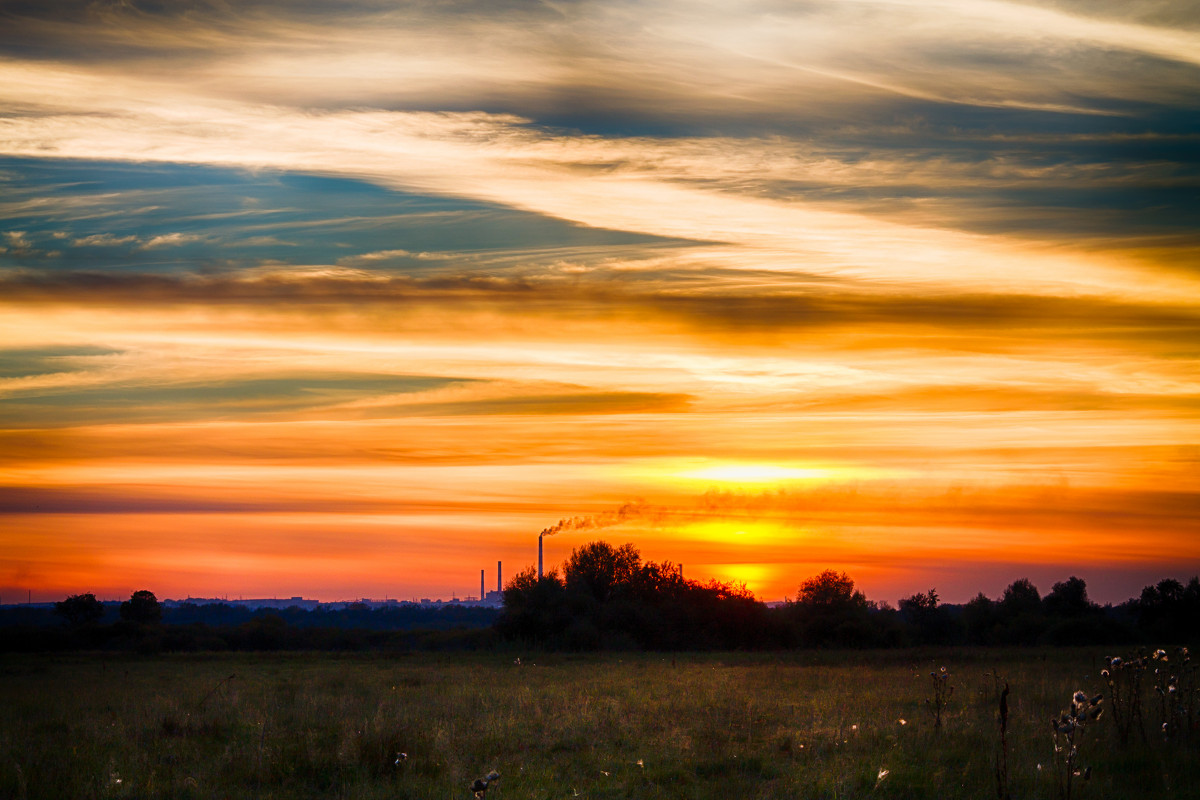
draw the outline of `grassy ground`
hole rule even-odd
[[[1047,652],[950,651],[757,655],[524,655],[433,655],[353,657],[324,654],[130,657],[94,656],[5,658],[0,664],[0,798],[472,798],[468,785],[494,768],[502,774],[486,798],[996,798],[998,741],[996,672],[1010,684],[1009,789],[1013,798],[1058,798],[1057,768],[1066,756],[1053,750],[1050,720],[1069,705],[1073,691],[1103,692],[1100,654],[1082,649]],[[1091,781],[1071,787],[1073,798],[1200,797],[1200,747],[1155,737],[1121,746],[1109,719],[1103,717],[1081,738],[1079,764],[1092,766]],[[947,666],[953,691],[939,730],[925,701],[935,694],[930,672]]]

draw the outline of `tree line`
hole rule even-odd
[[[905,647],[919,645],[1065,645],[1194,642],[1200,638],[1200,577],[1184,583],[1168,578],[1145,588],[1139,597],[1115,606],[1101,606],[1089,599],[1085,581],[1077,576],[1055,584],[1044,597],[1028,578],[1016,580],[995,600],[981,593],[963,605],[942,603],[935,588],[901,599],[896,606],[868,600],[846,573],[827,570],[800,583],[795,598],[769,608],[739,584],[688,581],[669,563],[642,562],[636,547],[594,542],[576,549],[562,567],[540,578],[530,569],[516,576],[504,591],[504,609],[495,626],[504,639],[542,647],[582,650],[607,648],[660,650]]]
[[[642,562],[635,546],[593,542],[576,549],[561,568],[539,578],[531,569],[517,575],[504,591],[504,609],[495,626],[504,639],[544,647],[578,650],[638,648],[652,650],[761,649],[805,647],[899,647],[919,645],[1048,645],[1131,644],[1164,641],[1193,642],[1200,633],[1200,579],[1194,577],[1185,585],[1171,578],[1145,588],[1140,596],[1117,606],[1100,606],[1089,599],[1085,581],[1077,576],[1055,584],[1044,597],[1028,579],[1013,581],[999,598],[991,599],[981,593],[965,605],[942,604],[935,588],[899,600],[897,606],[869,601],[846,573],[827,570],[800,583],[795,598],[769,608],[739,584],[688,581],[671,563]]]
[[[1085,581],[1075,576],[1054,584],[1044,597],[1028,578],[1014,581],[994,600],[981,593],[965,604],[943,604],[935,588],[898,600],[897,606],[868,600],[846,573],[829,569],[801,582],[793,599],[768,607],[739,583],[686,580],[676,564],[644,561],[633,544],[614,546],[600,540],[577,547],[561,567],[539,577],[531,567],[513,577],[504,590],[502,610],[451,605],[433,610],[407,606],[376,608],[354,603],[342,609],[253,610],[224,604],[185,604],[165,610],[150,591],[138,591],[115,610],[88,594],[69,596],[51,611],[14,621],[0,616],[0,650],[110,649],[167,650],[271,650],[456,649],[513,646],[568,650],[631,649],[671,651],[840,647],[860,648],[926,645],[1125,645],[1162,642],[1195,643],[1200,640],[1200,577],[1183,583],[1169,578],[1145,587],[1139,596],[1117,605],[1100,606],[1089,598]]]
[[[433,608],[404,604],[380,607],[354,602],[338,608],[252,608],[224,603],[184,603],[167,607],[149,590],[139,590],[123,603],[103,603],[90,593],[71,596],[49,608],[10,607],[0,611],[0,651],[129,650],[138,652],[320,650],[332,651],[474,649],[487,646],[496,638],[491,628],[499,612],[495,609],[450,604]]]

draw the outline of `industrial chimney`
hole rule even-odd
[[[538,541],[538,569],[537,576],[539,580],[543,577],[543,538],[544,532],[539,534]]]
[[[485,570],[481,568],[480,579],[480,589],[479,598],[481,602],[484,599],[485,591]]]
[[[498,559],[497,566],[497,592],[503,592],[502,579],[502,562]]]

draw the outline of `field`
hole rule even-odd
[[[472,798],[470,783],[494,769],[502,775],[488,787],[486,798],[997,798],[998,688],[1009,682],[1008,791],[1013,798],[1059,798],[1069,749],[1055,753],[1050,720],[1069,707],[1073,692],[1105,693],[1098,650],[1051,651],[954,651],[687,655],[613,654],[588,656],[492,654],[371,656],[328,655],[24,656],[0,660],[0,798]],[[1076,737],[1078,777],[1072,776],[1071,798],[1200,797],[1200,754],[1195,737],[1165,741],[1155,730],[1158,700],[1146,698],[1147,737],[1120,743],[1111,713],[1084,728]],[[952,688],[939,728],[935,725],[936,679],[944,665]]]

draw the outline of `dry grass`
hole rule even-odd
[[[1100,653],[1070,649],[1051,653],[978,651],[665,656],[641,655],[569,656],[493,654],[350,657],[321,654],[292,656],[24,657],[0,661],[0,798],[471,798],[470,783],[494,769],[502,774],[487,792],[487,798],[809,798],[886,797],[995,798],[994,760],[998,743],[996,670],[1011,685],[1008,740],[1011,795],[1020,798],[1057,797],[1051,722],[1076,690],[1102,692]],[[1092,773],[1083,797],[1199,797],[1200,764],[1194,742],[1121,746],[1102,722],[1083,739]],[[948,666],[956,690],[942,713],[940,731],[926,709],[930,671]]]

